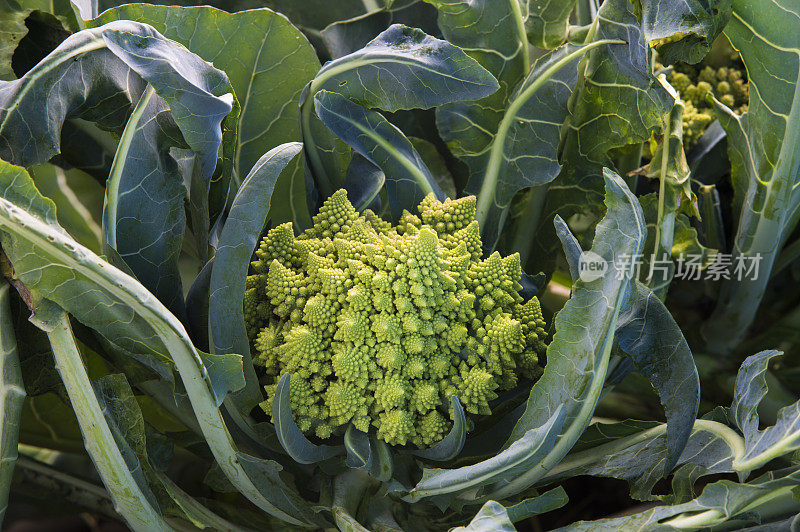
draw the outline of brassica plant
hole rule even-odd
[[[800,449],[798,239],[800,4],[795,0],[338,0],[239,0],[201,5],[123,4],[109,0],[0,0],[0,424],[0,517],[10,527],[34,504],[48,514],[113,519],[135,530],[560,530],[789,530],[800,525],[800,468],[794,454]]]

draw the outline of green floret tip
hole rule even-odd
[[[749,101],[748,86],[743,66],[727,66],[716,68],[707,65],[696,66],[677,64],[667,78],[672,87],[676,89],[685,105],[683,121],[683,140],[686,150],[691,149],[699,140],[716,117],[710,96],[714,96],[719,102],[741,115],[747,110]],[[740,60],[737,56],[731,59],[731,64],[740,64]]]
[[[292,374],[290,395],[293,418],[302,431],[323,439],[342,433],[349,423],[366,433],[372,427],[379,438],[391,445],[433,446],[453,427],[450,399],[455,394],[469,415],[489,415],[491,402],[503,391],[516,387],[521,379],[539,378],[546,337],[540,305],[535,297],[525,302],[520,294],[521,269],[519,255],[480,257],[482,248],[474,196],[439,202],[432,193],[419,204],[418,215],[404,211],[397,226],[383,220],[371,211],[357,213],[342,189],[323,202],[312,228],[295,237],[290,222],[269,230],[256,250],[245,294],[244,313],[256,365],[264,380],[266,397],[261,407],[270,415],[277,382],[284,373]]]

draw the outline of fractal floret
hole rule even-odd
[[[370,211],[358,214],[342,189],[329,197],[313,220],[313,228],[296,237],[289,222],[269,230],[257,249],[245,296],[245,316],[254,351],[254,363],[263,369],[267,399],[261,406],[270,415],[277,381],[285,372],[291,375],[290,403],[296,423],[304,431],[326,439],[350,423],[365,433],[373,427],[378,437],[392,445],[431,446],[443,438],[452,426],[451,396],[456,396],[468,414],[489,415],[491,402],[502,391],[514,388],[521,379],[536,379],[541,373],[540,358],[544,351],[545,325],[537,298],[524,301],[520,294],[521,265],[517,254],[502,258],[497,252],[482,260],[475,197],[440,202],[431,194],[420,203],[418,215],[404,211],[396,227]]]
[[[708,127],[716,119],[712,103],[708,100],[711,95],[738,114],[744,113],[748,106],[748,86],[743,67],[737,68],[735,63],[741,64],[737,54],[730,58],[732,65],[715,68],[708,66],[696,67],[679,63],[667,79],[678,92],[685,105],[683,123],[683,137],[686,148],[694,146]]]

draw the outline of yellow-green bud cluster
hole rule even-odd
[[[684,145],[688,150],[695,145],[708,127],[715,119],[715,114],[709,97],[713,96],[740,115],[747,110],[748,102],[748,86],[742,69],[731,67],[714,68],[707,66],[697,68],[686,65],[678,65],[674,71],[668,76],[668,81],[678,92],[685,105],[683,124],[683,137]]]
[[[521,270],[518,254],[502,258],[497,252],[482,260],[475,197],[440,202],[431,194],[420,203],[418,216],[405,211],[396,227],[369,211],[359,215],[340,189],[325,202],[314,219],[314,227],[295,237],[289,223],[270,230],[259,245],[248,281],[243,308],[257,366],[262,367],[267,383],[263,408],[269,415],[278,378],[285,373],[292,374],[290,396],[293,415],[300,429],[325,439],[349,422],[365,433],[373,427],[379,438],[392,445],[431,446],[443,438],[452,427],[451,397],[456,395],[468,413],[487,415],[498,391],[514,388],[520,378],[535,379],[541,374],[539,359],[545,349],[545,326],[537,298],[524,302],[519,294]]]

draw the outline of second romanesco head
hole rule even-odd
[[[541,374],[539,360],[544,351],[545,326],[537,298],[524,302],[519,293],[521,271],[519,255],[481,257],[482,245],[472,197],[440,202],[431,194],[420,203],[418,216],[405,211],[396,227],[371,212],[357,213],[341,189],[328,199],[314,218],[313,228],[296,237],[288,223],[270,230],[257,249],[245,296],[245,317],[254,350],[254,363],[265,371],[267,399],[261,406],[269,414],[279,376],[291,373],[291,409],[300,429],[326,439],[349,423],[365,433],[373,426],[379,438],[392,445],[431,446],[443,438],[452,425],[449,397],[456,396],[469,414],[487,415],[498,392],[515,387],[520,378],[535,379]]]

